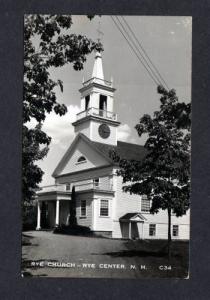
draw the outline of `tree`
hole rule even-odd
[[[67,224],[73,227],[77,225],[76,210],[76,197],[75,186],[73,186],[72,189],[71,197],[71,201],[69,201],[69,211],[70,215],[69,218],[69,224]]]
[[[102,51],[102,45],[93,41],[85,36],[70,33],[72,22],[71,16],[61,15],[26,15],[24,27],[24,82],[23,105],[23,155],[22,166],[23,180],[22,185],[23,201],[31,201],[35,190],[42,179],[43,172],[36,164],[37,160],[43,159],[47,155],[49,143],[51,139],[42,130],[42,126],[47,114],[53,111],[61,116],[67,112],[66,106],[57,102],[55,88],[58,87],[63,91],[63,84],[61,80],[54,81],[50,75],[50,68],[56,68],[64,66],[65,64],[72,63],[75,70],[81,70],[88,54],[95,50]],[[33,119],[38,123],[35,128],[29,129],[26,123],[31,121]]]
[[[120,158],[117,154],[112,154],[114,159],[119,162],[119,168],[118,175],[122,176],[124,185],[123,190],[131,194],[146,195],[151,202],[151,207],[150,211],[152,214],[157,213],[160,209],[168,211],[168,252],[170,256],[171,234],[171,217],[172,211],[178,217],[186,213],[189,207],[190,189],[190,110],[191,112],[190,104],[179,103],[174,89],[167,91],[162,86],[158,86],[158,93],[161,95],[160,100],[160,110],[154,112],[154,116],[144,115],[135,127],[140,138],[145,133],[148,137],[144,146],[147,151],[143,161],[129,161]]]

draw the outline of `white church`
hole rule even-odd
[[[113,83],[104,79],[101,53],[97,52],[95,58],[93,69],[92,76],[88,81],[84,82],[82,87],[79,91],[81,94],[81,111],[76,115],[76,120],[73,124],[76,136],[52,174],[55,180],[55,185],[43,187],[37,192],[37,204],[38,208],[37,219],[37,230],[44,229],[42,222],[42,215],[45,214],[46,220],[45,224],[50,228],[64,224],[67,224],[69,216],[69,201],[71,201],[71,195],[72,187],[75,186],[76,204],[76,210],[77,224],[89,227],[92,232],[99,235],[115,238],[136,239],[167,239],[168,222],[167,211],[161,211],[154,215],[149,212],[151,203],[145,196],[131,195],[122,191],[122,178],[116,175],[119,166],[110,158],[110,150],[114,150],[119,154],[121,158],[129,159],[140,160],[144,157],[145,151],[144,147],[139,145],[118,141],[118,128],[120,124],[117,118],[117,114],[113,110],[115,88],[113,87]],[[189,239],[189,211],[187,214],[178,218],[172,214],[172,239]]]

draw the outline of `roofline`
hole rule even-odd
[[[94,82],[90,83],[90,84],[79,89],[80,94],[81,93],[88,89],[92,87],[96,87],[106,90],[113,92],[117,91],[116,90],[116,88],[111,87],[104,85]]]
[[[53,177],[57,179],[57,178],[64,177],[70,175],[74,175],[82,173],[86,173],[88,171],[101,169],[102,168],[111,167],[115,166],[114,164],[110,164],[108,165],[104,165],[97,167],[88,168],[84,170],[74,171],[76,172],[70,172],[65,174],[53,176]]]
[[[102,194],[100,193],[106,194],[110,194],[114,195],[115,191],[111,190],[100,190],[95,188],[95,189],[84,190],[80,191],[76,191],[76,195],[82,194],[85,193],[89,193]]]
[[[91,120],[95,120],[99,122],[103,121],[104,123],[108,123],[113,125],[117,127],[118,126],[122,123],[121,122],[109,119],[104,119],[106,118],[90,115],[86,116],[85,117],[75,121],[75,122],[72,123],[73,126],[75,126],[84,122],[85,122],[90,119]]]
[[[35,195],[37,195],[37,201],[39,197],[46,196],[51,196],[49,195],[57,197],[58,196],[71,196],[72,193],[71,192],[59,191],[52,191],[44,192],[44,191]]]
[[[145,149],[145,150],[147,149],[143,146],[145,145],[142,145],[134,143],[126,142],[119,140],[117,140],[117,144],[118,142],[123,143],[128,145],[132,145],[141,147]]]

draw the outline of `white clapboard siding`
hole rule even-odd
[[[140,212],[140,196],[138,195],[131,195],[128,193],[123,192],[122,187],[123,186],[122,181],[122,177],[118,176],[115,176],[115,180],[116,184],[115,186],[116,190],[115,195],[115,209],[114,220],[120,220],[118,219],[127,213],[136,212]]]
[[[122,226],[119,221],[115,221],[114,219],[113,224],[113,230],[112,237],[115,238],[122,238],[122,231],[121,226]]]
[[[100,197],[98,197],[94,199],[94,230],[97,231],[111,231],[113,230],[112,211],[112,198],[104,196]],[[109,200],[109,215],[108,217],[104,216],[100,216],[100,201],[101,199],[105,199]]]
[[[147,222],[152,223],[167,223],[168,221],[168,216],[167,211],[160,210],[158,213],[154,214],[147,213],[143,212],[140,213],[146,218]],[[176,217],[173,213],[171,219],[172,223],[179,225],[177,224],[189,224],[189,217],[190,215],[188,210],[187,213],[181,217]]]
[[[144,239],[167,239],[168,237],[168,225],[166,222],[165,224],[161,223],[156,223],[156,236],[149,236],[149,223],[144,223]],[[179,231],[179,235],[176,237],[172,236],[173,241],[174,240],[179,239],[189,239],[189,225],[185,224],[179,224]],[[172,222],[171,231],[171,236],[172,234],[172,229],[173,224]],[[178,225],[178,224],[174,224],[174,225]],[[153,223],[151,224],[155,224],[155,223]]]
[[[110,176],[109,176],[102,176],[104,177],[99,177],[99,188],[105,190],[109,190],[113,187],[111,186],[112,180]]]
[[[76,199],[76,211],[77,221],[79,225],[86,226],[92,229],[92,200],[87,194],[83,195],[81,193]],[[81,216],[81,200],[86,200],[86,217]]]

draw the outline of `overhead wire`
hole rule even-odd
[[[144,67],[153,81],[156,85],[164,85],[168,88],[167,84],[160,74],[160,73],[155,66],[151,60],[143,47],[137,38],[129,25],[123,17],[122,18],[127,27],[127,30],[125,27],[116,15],[114,20],[114,18],[112,15],[111,18],[115,25],[121,33],[134,53],[137,57],[140,62]],[[146,57],[144,57],[139,48],[140,47],[143,52],[145,56]],[[133,37],[133,38],[131,36],[129,32],[128,33],[128,29],[131,33]],[[151,64],[152,65],[155,70],[155,72],[150,65]],[[132,40],[135,39],[136,43]],[[138,45],[135,44],[138,43]]]
[[[127,42],[134,53],[137,57],[140,62],[144,67],[147,71],[149,75],[156,85],[158,85],[161,83],[154,77],[152,72],[148,69],[146,65],[142,59],[139,55],[137,51],[136,51],[131,43],[125,35],[123,31],[118,24],[113,17],[112,15],[111,18],[115,25],[121,33]]]
[[[144,54],[147,58],[153,67],[154,69],[157,73],[167,88],[169,89],[169,88],[166,82],[162,76],[161,75],[157,68],[150,58],[143,46],[138,39],[133,31],[131,27],[126,20],[124,16],[121,16],[122,19],[127,26],[127,27],[130,31],[136,41],[143,52]]]
[[[132,42],[133,45],[140,55],[144,62],[150,70],[155,78],[156,78],[160,85],[161,83],[162,85],[162,82],[160,78],[154,71],[151,67],[146,58],[144,57],[139,49],[139,48],[135,43],[130,35],[130,34],[121,22],[117,16],[116,17],[116,18],[121,26],[121,30],[122,28],[127,35],[127,39],[128,37],[131,43]]]

